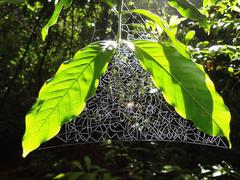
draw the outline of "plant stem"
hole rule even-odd
[[[121,0],[119,5],[118,18],[119,16],[118,21],[118,43],[120,43],[122,39],[122,18],[123,4],[123,0]]]

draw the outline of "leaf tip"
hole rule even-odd
[[[23,150],[22,157],[24,158],[31,152],[36,149],[40,146],[40,143],[33,142],[35,141],[28,136],[25,135],[27,134],[25,134],[22,141],[22,146]]]
[[[41,33],[43,42],[44,40],[45,42],[46,37],[48,33],[48,29],[45,27],[43,27]]]
[[[23,152],[22,157],[25,158],[26,158],[26,157],[29,153],[30,152],[24,151]]]
[[[30,151],[26,144],[24,140],[22,142],[23,151],[22,156],[23,158],[27,158],[26,157],[31,151],[31,149]]]

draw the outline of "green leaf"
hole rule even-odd
[[[168,0],[169,5],[177,9],[178,11],[182,16],[193,20],[199,22],[202,27],[208,32],[210,31],[210,25],[207,20],[207,17],[198,10],[192,3],[187,0]]]
[[[54,177],[53,180],[57,180],[62,179],[60,180],[64,179],[71,180],[75,180],[80,179],[78,178],[82,176],[86,173],[82,172],[76,172],[78,171],[75,172],[61,173]]]
[[[91,158],[90,160],[89,156],[84,156],[84,160],[87,171],[89,171],[91,167]]]
[[[179,25],[181,22],[186,20],[186,18],[178,18],[178,16],[174,15],[172,17],[171,15],[169,22],[169,26],[172,30],[175,35],[177,34],[177,30]]]
[[[41,89],[37,101],[26,116],[26,128],[22,143],[23,145],[23,156],[25,157],[29,153],[40,146],[40,144],[54,137],[59,131],[62,125],[80,114],[84,108],[87,100],[94,95],[97,87],[99,78],[105,73],[107,66],[113,55],[115,50],[115,42],[109,41],[104,41],[95,43],[88,46],[84,49],[77,52],[73,59],[62,64],[53,78],[45,83]]]
[[[185,36],[185,43],[187,44],[192,40],[196,33],[194,30],[192,30],[188,32]]]
[[[214,4],[218,1],[216,0],[203,0],[203,5],[204,7],[209,6],[215,5]]]
[[[64,6],[66,8],[70,6],[72,2],[72,0],[60,0],[55,7],[55,9],[51,17],[48,22],[42,29],[41,34],[42,32],[42,38],[44,42],[46,37],[48,35],[48,31],[50,27],[56,24],[59,16]]]
[[[117,0],[100,0],[103,2],[107,4],[111,7],[116,7],[117,5]]]
[[[167,35],[172,42],[174,47],[178,50],[178,52],[184,56],[185,57],[189,58],[189,56],[186,52],[186,46],[178,40],[176,38],[175,32],[169,28],[167,23],[166,23],[162,20],[161,19],[158,15],[154,14],[151,12],[147,10],[141,9],[135,9],[137,10],[132,10],[133,13],[135,13],[143,15],[147,17],[153,21],[162,28],[162,29]]]
[[[207,134],[215,136],[225,136],[229,141],[230,125],[230,112],[224,104],[222,97],[216,92],[214,85],[208,76],[204,71],[203,67],[195,63],[190,59],[184,57],[173,48],[167,47],[156,42],[141,40],[133,41],[135,53],[144,69],[150,72],[153,81],[156,87],[163,91],[163,95],[167,102],[175,108],[176,112],[184,118],[193,121],[197,127]]]
[[[169,22],[169,26],[171,27],[174,26],[172,27],[178,26],[181,22],[186,20],[186,18],[180,18],[176,15],[172,15],[170,18]]]

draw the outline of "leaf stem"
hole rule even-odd
[[[123,4],[123,0],[121,0],[119,5],[118,18],[118,44],[121,42],[122,38],[122,18]]]

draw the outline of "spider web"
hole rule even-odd
[[[192,122],[182,119],[175,111],[172,107],[167,104],[159,90],[155,88],[151,80],[149,73],[145,72],[140,66],[137,59],[133,53],[127,46],[120,45],[109,66],[106,74],[100,79],[99,86],[94,96],[87,103],[86,107],[79,117],[64,125],[60,134],[56,136],[61,142],[62,145],[89,143],[103,142],[109,139],[117,141],[164,141],[181,142],[221,147],[226,148],[228,144],[220,137],[213,137],[205,134],[196,128]],[[129,40],[140,39],[148,39],[157,40],[157,35],[152,31],[147,29],[142,25],[145,21],[141,16],[132,14],[125,19],[122,26],[122,30],[124,38]],[[124,4],[126,10],[129,8]]]

